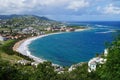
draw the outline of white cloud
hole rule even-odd
[[[88,2],[84,0],[78,0],[74,1],[70,2],[70,3],[67,8],[68,9],[74,10],[77,11],[81,8],[88,7],[89,6],[89,2]]]
[[[48,9],[53,7],[54,8],[58,6],[60,7],[61,5],[61,7],[66,4],[70,1],[73,1],[71,0],[0,0],[0,14],[15,14],[19,13],[28,12],[29,14],[29,11],[34,11],[32,12],[37,11],[38,11],[45,8]]]
[[[24,11],[29,11],[29,9],[34,7],[35,5],[37,3],[33,4],[35,3],[33,1],[35,0],[30,1],[32,2],[26,3],[24,2],[27,0],[0,0],[0,13],[3,14],[18,14],[23,12]]]
[[[93,0],[0,0],[0,14],[29,14],[46,15],[55,15],[53,14],[59,15],[59,14],[61,15],[68,14],[66,15],[71,14],[69,15],[73,14],[76,15],[92,13],[98,14],[101,11],[105,13],[106,14],[120,14],[120,8],[112,5],[113,4],[111,4],[107,6],[103,9],[103,5],[104,7],[107,3],[104,2],[106,1],[110,2],[107,0],[94,0],[94,3]],[[98,2],[99,1],[101,2]],[[97,7],[98,6],[100,7]]]
[[[104,8],[104,13],[107,14],[120,14],[120,7],[115,6],[112,4],[110,4]]]

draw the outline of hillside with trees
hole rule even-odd
[[[0,23],[0,27],[3,28],[13,28],[11,29],[18,28],[18,29],[21,28],[32,27],[36,28],[45,27],[56,25],[59,25],[61,23],[53,20],[51,20],[45,17],[41,17],[33,15],[0,15],[0,20],[1,18]]]

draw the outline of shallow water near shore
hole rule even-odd
[[[59,34],[51,35],[35,40],[29,45],[29,49],[32,54],[33,55],[40,58],[50,61],[56,64],[58,64],[62,66],[69,66],[73,64],[75,64],[81,62],[89,61],[89,59],[90,59],[96,55],[96,53],[102,54],[101,53],[104,51],[105,47],[105,42],[111,42],[116,31],[117,30],[119,29],[119,26],[115,27],[113,25],[111,26],[101,25],[91,24],[93,25],[89,25],[92,29],[84,31],[76,32],[72,32]],[[88,23],[85,23],[87,24],[83,26],[88,26]],[[81,25],[80,23],[79,25]]]

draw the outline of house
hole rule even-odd
[[[54,71],[59,73],[58,74],[64,73],[64,68],[60,66],[54,66],[55,71],[54,69]]]
[[[4,37],[0,36],[0,41],[4,41]]]
[[[66,26],[62,26],[60,30],[61,31],[66,31]]]
[[[95,71],[96,69],[97,63],[94,61],[92,61],[88,63],[89,69],[88,67],[88,72]]]
[[[96,70],[96,66],[99,64],[104,64],[106,61],[106,59],[100,57],[96,57],[92,59],[88,62],[88,72],[95,71]]]
[[[70,72],[74,70],[79,66],[82,66],[84,62],[82,62],[71,66],[68,70]]]
[[[72,72],[71,71],[75,69],[74,65],[73,67],[72,65],[68,70],[68,71]]]
[[[21,31],[24,33],[29,34],[35,32],[35,29],[32,27],[29,27],[25,28]]]
[[[7,39],[5,37],[1,36],[0,37],[0,41],[5,41]]]
[[[32,62],[31,65],[36,67],[36,69],[39,64],[39,62]]]
[[[52,31],[60,31],[60,27],[54,26],[52,29]]]
[[[108,54],[108,49],[105,49],[104,52],[104,56],[107,56]]]
[[[76,30],[72,28],[68,28],[67,27],[66,32],[74,31]]]
[[[23,65],[27,65],[31,63],[30,61],[24,60],[21,60],[17,61],[17,63]]]
[[[45,29],[48,31],[52,31],[52,27],[49,27]]]

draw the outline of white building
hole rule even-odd
[[[72,66],[67,70],[70,72],[74,70],[75,69],[77,69],[73,66]]]
[[[70,72],[74,70],[79,66],[81,66],[85,63],[83,62],[81,62],[77,64],[71,66],[68,70]]]
[[[107,56],[108,54],[108,49],[105,49],[104,52],[104,56]]]
[[[25,60],[20,60],[16,62],[19,64],[24,65],[30,64],[32,62]]]
[[[89,69],[88,67],[88,72],[95,71],[96,69],[97,63],[94,61],[88,63]]]
[[[100,57],[96,57],[92,59],[88,62],[88,72],[95,71],[96,70],[96,66],[99,64],[104,64],[106,61],[106,59]]]
[[[37,69],[37,66],[41,63],[37,62],[32,62],[31,65],[36,67]]]
[[[0,36],[0,41],[4,41],[6,39],[4,37]]]

